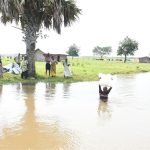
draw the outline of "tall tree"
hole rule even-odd
[[[95,48],[94,46],[93,53],[94,55],[99,56],[100,56],[102,59],[104,55],[110,55],[111,51],[112,53],[112,48],[110,47],[102,47],[96,46]]]
[[[128,37],[124,38],[124,40],[119,43],[119,46],[117,51],[117,55],[124,55],[125,57],[124,62],[126,62],[128,54],[129,55],[134,55],[134,53],[137,49],[138,51],[138,42],[134,40],[133,40],[127,36]]]
[[[74,1],[75,0],[0,0],[0,10],[1,20],[5,25],[8,21],[12,23],[14,20],[17,24],[21,22],[21,27],[24,34],[24,40],[26,45],[26,49],[27,59],[29,64],[28,68],[28,72],[30,77],[34,77],[36,73],[35,68],[35,64],[34,55],[36,44],[37,39],[39,36],[40,30],[42,27],[46,27],[48,29],[52,28],[52,29],[56,30],[56,32],[60,34],[61,32],[61,27],[63,23],[66,28],[66,26],[70,26],[72,22],[74,22],[77,18],[81,11],[76,5]]]
[[[77,45],[74,44],[70,46],[68,52],[67,50],[67,54],[70,54],[68,55],[73,57],[74,56],[79,56],[79,49]]]

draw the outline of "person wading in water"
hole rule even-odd
[[[108,95],[110,92],[112,88],[111,85],[109,88],[105,86],[103,87],[103,91],[102,89],[100,83],[99,85],[99,89],[100,99],[105,102],[108,100]]]

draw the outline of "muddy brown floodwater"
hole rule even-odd
[[[102,102],[99,100],[98,89],[98,82],[83,82],[68,84],[59,83],[57,84],[50,83],[24,84],[16,84],[0,85],[0,150],[150,150],[150,89],[150,73],[140,73],[142,74],[128,75],[119,75],[114,77],[114,84],[107,103]]]

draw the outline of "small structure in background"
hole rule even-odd
[[[150,63],[150,57],[146,56],[144,57],[140,57],[139,59],[139,63]]]
[[[50,56],[54,57],[54,60],[58,61],[56,62],[61,62],[61,61],[66,59],[67,58],[67,54],[50,54]]]
[[[55,54],[49,53],[51,58],[52,57],[53,57],[55,61],[60,62],[63,60],[65,60],[67,58],[67,54]],[[45,55],[47,54],[42,54]]]
[[[36,50],[35,51],[35,61],[45,61],[45,55],[49,54],[48,53],[44,53],[42,50],[38,49]],[[54,59],[55,60],[59,62],[66,59],[68,55],[67,54],[63,54],[59,53],[61,54],[49,53],[51,58],[53,55]]]
[[[35,52],[35,61],[45,61],[45,58],[43,54],[45,53],[39,49],[36,49]]]

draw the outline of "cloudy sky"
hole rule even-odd
[[[113,50],[113,53],[115,56],[118,45],[118,43],[122,40],[127,36],[139,42],[139,49],[136,53],[136,56],[145,56],[150,54],[150,17],[149,0],[89,0],[76,0],[78,7],[82,9],[82,15],[80,15],[79,20],[70,27],[66,28],[62,28],[62,32],[60,36],[52,30],[43,32],[48,35],[48,38],[44,39],[39,38],[36,47],[46,52],[60,52],[65,53],[68,49],[68,47],[74,43],[80,48],[80,55],[92,55],[92,49],[96,46],[111,46]],[[20,30],[14,28],[10,25],[5,26],[0,23],[0,53],[25,53],[25,45],[22,39],[22,34]]]

